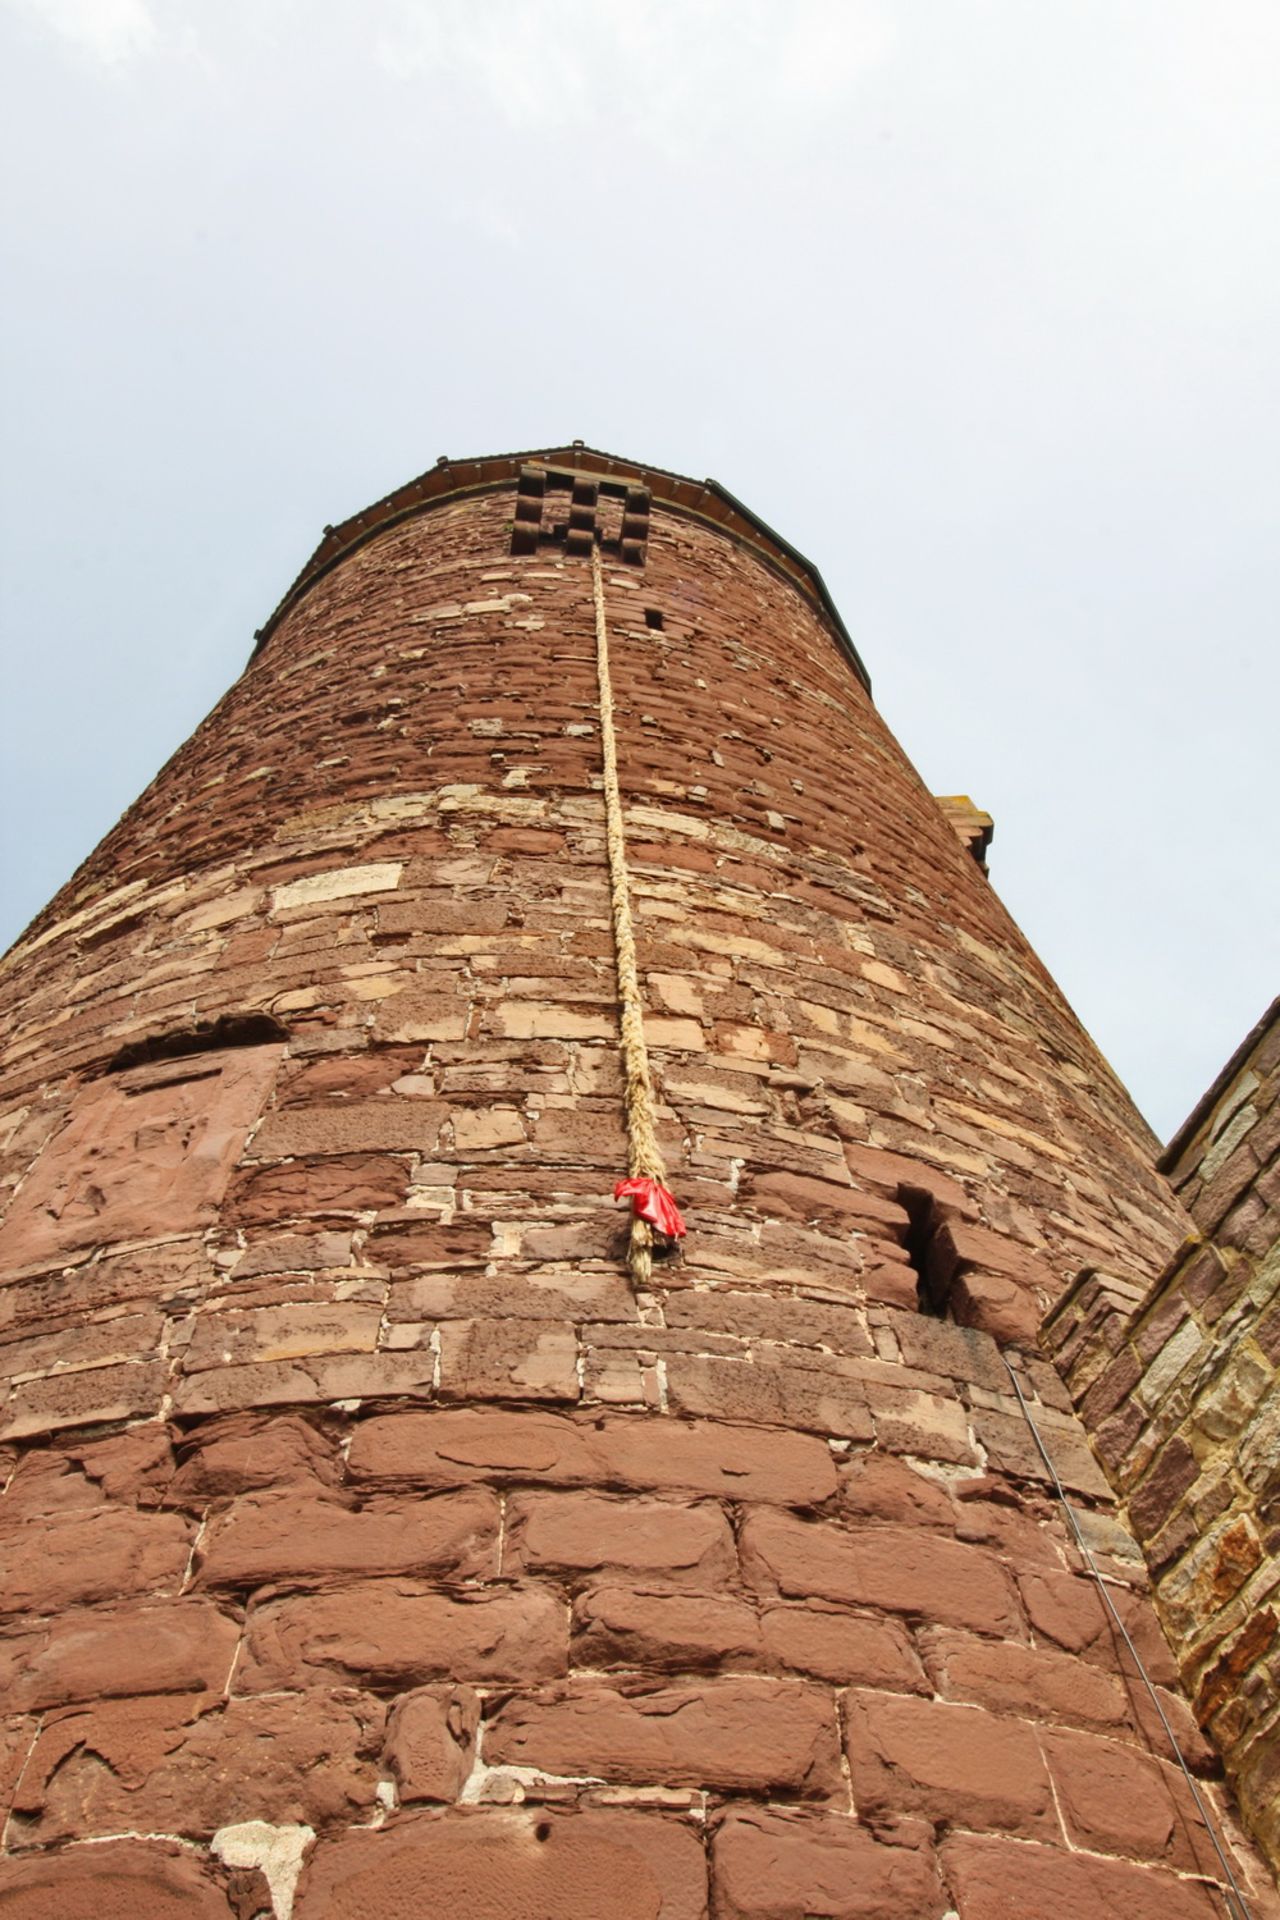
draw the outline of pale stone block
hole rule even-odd
[[[702,1027],[693,1019],[663,1018],[650,1018],[644,1022],[646,1038],[652,1046],[695,1051],[705,1050],[706,1038]]]
[[[538,1003],[508,1002],[497,1006],[493,1012],[496,1028],[504,1037],[527,1039],[617,1039],[617,1020],[607,1013]]]
[[[273,910],[278,911],[372,893],[394,890],[398,886],[403,870],[401,862],[381,862],[329,870],[282,885],[273,891]]]
[[[496,1107],[484,1109],[457,1109],[452,1116],[456,1149],[463,1151],[477,1151],[524,1143],[526,1138],[525,1130],[519,1113],[513,1108]]]

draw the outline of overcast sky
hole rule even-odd
[[[727,485],[818,563],[870,669],[881,709],[935,792],[966,791],[996,816],[993,881],[1159,1132],[1171,1132],[1276,990],[1280,919],[1275,826],[1280,487],[1280,5],[1259,0],[0,0],[4,86],[2,578],[6,683],[1,945],[17,934],[235,677],[261,624],[322,530],[447,454],[586,441]]]

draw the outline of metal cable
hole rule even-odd
[[[1094,1579],[1104,1603],[1127,1648],[1138,1674],[1146,1688],[1224,1872],[1230,1891],[1226,1896],[1229,1915],[1235,1907],[1234,1920],[1253,1920],[1217,1831],[1216,1824],[1190,1771],[1172,1726],[1130,1634],[1110,1595],[1106,1584],[1086,1542],[1074,1511],[1024,1395],[1016,1372],[1007,1355],[1002,1354],[1023,1414],[1067,1518],[1078,1549]]]

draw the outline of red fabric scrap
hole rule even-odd
[[[630,1197],[635,1215],[649,1222],[656,1230],[669,1239],[678,1239],[685,1236],[687,1229],[673,1196],[661,1182],[649,1176],[634,1176],[618,1180],[614,1192],[615,1201]]]

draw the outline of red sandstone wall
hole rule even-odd
[[[645,567],[605,570],[634,891],[665,1152],[692,1230],[687,1256],[632,1293],[608,1192],[624,1161],[600,802],[589,568],[551,552],[508,557],[509,494],[444,505],[367,543],[288,613],[257,661],[9,958],[4,978],[4,1421],[13,1467],[3,1500],[11,1800],[1,1911],[284,1912],[312,1920],[434,1898],[475,1915],[764,1916],[1222,1912],[1208,1853],[1068,1548],[993,1336],[1027,1343],[1040,1309],[1086,1260],[1155,1272],[1181,1230],[1143,1126],[890,737],[804,596],[723,535],[657,509]],[[1029,1357],[1022,1369],[1064,1477],[1078,1492],[1158,1678],[1174,1678],[1139,1592],[1144,1576],[1052,1369]],[[969,1328],[918,1310],[923,1281]],[[1198,1765],[1211,1764],[1184,1707],[1169,1699]],[[171,1058],[164,1043],[202,1031],[204,1048]]]

